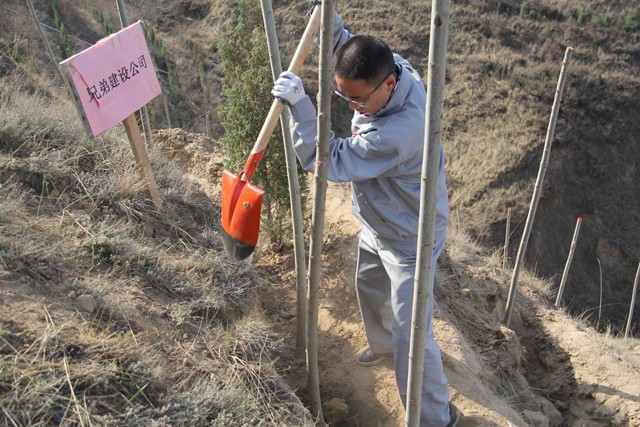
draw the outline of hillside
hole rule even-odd
[[[219,241],[219,180],[225,154],[216,141],[223,133],[215,114],[220,99],[220,70],[215,45],[233,25],[234,1],[153,2],[142,0],[131,3],[130,19],[144,18],[168,53],[155,59],[159,69],[176,71],[180,91],[160,72],[174,129],[168,129],[161,99],[152,105],[155,144],[150,153],[166,207],[158,212],[144,195],[123,130],[118,127],[93,140],[84,137],[74,111],[51,68],[24,3],[11,0],[0,5],[0,262],[0,409],[0,425],[92,424],[97,425],[308,425],[305,359],[295,349],[295,278],[291,248],[261,247],[247,263],[229,264]],[[623,327],[639,255],[637,146],[640,55],[640,6],[622,2],[550,1],[455,2],[452,20],[444,125],[452,215],[445,255],[438,270],[434,330],[440,342],[454,402],[467,414],[463,426],[607,426],[640,425],[640,345],[637,340],[615,337]],[[368,369],[357,366],[353,358],[366,345],[351,285],[358,226],[349,213],[348,192],[344,186],[330,186],[323,266],[331,274],[323,278],[319,325],[321,391],[326,420],[337,426],[402,425],[403,415],[390,366]],[[526,268],[510,329],[501,324],[511,271],[501,269],[506,206],[515,208],[510,248],[514,259],[532,191],[562,55],[567,44],[576,50],[563,102],[545,186],[527,256]],[[426,69],[429,11],[424,2],[367,2],[355,0],[338,6],[354,31],[377,34],[420,69]],[[59,0],[59,6],[68,34],[93,43],[104,35],[104,22],[118,22],[114,2],[91,0],[84,5]],[[274,2],[284,58],[288,58],[302,30],[308,3]],[[585,218],[565,296],[566,311],[552,308],[577,215]],[[302,72],[309,92],[317,91],[315,51]],[[339,132],[347,132],[349,113],[336,99],[333,124]],[[40,20],[55,28],[50,2],[36,1]],[[204,64],[207,91],[203,90],[198,64]]]
[[[577,217],[585,218],[563,302],[574,313],[615,332],[625,329],[625,310],[640,256],[638,221],[640,199],[636,184],[640,175],[634,162],[640,157],[635,135],[640,131],[638,102],[640,55],[640,5],[621,1],[459,1],[453,6],[450,35],[444,130],[452,208],[466,230],[486,246],[496,248],[503,246],[507,207],[513,208],[510,256],[515,260],[544,143],[556,83],[565,47],[576,48],[559,117],[544,188],[526,256],[526,263],[557,286],[564,267]],[[167,99],[172,126],[220,137],[224,133],[215,113],[221,102],[221,68],[216,46],[233,25],[237,13],[234,0],[167,2],[156,9],[149,0],[140,0],[128,5],[129,20],[144,19],[154,35],[153,52]],[[356,0],[338,6],[354,32],[369,32],[385,39],[393,49],[412,61],[417,68],[425,70],[428,47],[429,2],[400,1],[390,4]],[[106,35],[105,27],[119,27],[118,12],[113,1],[91,0],[84,6],[65,0],[57,2],[74,53]],[[32,21],[22,1],[10,0],[4,8],[7,55],[51,75],[51,69]],[[274,3],[283,61],[290,57],[303,29],[308,3],[285,0]],[[310,94],[317,92],[317,52],[313,50],[302,73]],[[349,114],[343,102],[335,99],[333,123],[338,133],[348,132]],[[152,104],[152,123],[157,127],[167,126],[164,104],[160,98]],[[37,11],[43,23],[55,28],[50,2],[35,1]],[[55,31],[48,30],[52,43],[61,58]],[[601,320],[596,315],[601,286],[603,290]]]

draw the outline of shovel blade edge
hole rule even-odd
[[[255,248],[259,236],[263,190],[249,183],[243,181],[237,176],[224,169],[222,184],[222,213],[221,217],[223,229],[223,239],[225,250],[230,258],[237,262],[249,256]]]
[[[222,235],[226,254],[233,262],[239,262],[248,257],[255,250],[255,246],[250,245],[241,241],[230,235],[227,231],[223,229]]]

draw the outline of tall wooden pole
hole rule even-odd
[[[140,110],[140,115],[145,137],[145,140],[147,147],[151,147],[152,143],[152,138],[149,115],[147,106],[145,104]],[[129,21],[124,3],[124,0],[117,0],[117,7],[119,12],[121,23],[122,29],[129,25]]]
[[[576,246],[582,220],[582,218],[578,217],[573,236],[568,257],[566,262],[558,292],[557,297],[555,303],[555,307],[559,307],[562,297],[568,275],[575,251]]]
[[[298,177],[296,156],[293,148],[289,124],[289,110],[285,108],[281,113],[280,120],[282,130],[289,187],[290,191],[290,201],[293,229],[297,292],[297,303],[296,307],[297,323],[296,348],[301,351],[305,348],[307,308],[306,300],[307,296],[305,248],[304,247],[304,227],[302,213],[301,195]],[[261,0],[262,11],[267,37],[272,72],[274,80],[282,73],[282,67],[274,16],[271,0]]]
[[[631,327],[634,309],[637,291],[639,280],[640,282],[640,263],[639,263],[635,278],[632,294],[629,313],[626,327],[625,332],[625,337],[626,339],[629,335]]]
[[[333,60],[333,22],[334,0],[322,0],[321,7],[320,53],[319,74],[318,117],[318,130],[316,156],[316,165],[314,177],[314,193],[310,247],[308,299],[307,336],[307,357],[309,392],[311,399],[311,412],[316,417],[318,425],[324,426],[319,387],[318,364],[318,327],[319,287],[321,276],[321,257],[326,199],[331,117],[331,107]]]
[[[70,78],[59,66],[52,49],[36,13],[32,0],[27,0],[27,4],[31,14],[44,45],[51,62],[59,77],[60,77],[71,100],[76,98]],[[79,106],[79,102],[73,102],[73,104],[80,117],[84,117],[85,115],[83,109]],[[89,134],[90,132],[87,124],[83,121],[84,130]]]
[[[556,123],[564,88],[568,66],[573,51],[573,47],[567,47],[564,58],[557,86],[546,137],[542,159],[541,159],[539,171],[534,190],[527,219],[517,255],[513,273],[505,312],[504,323],[508,328],[512,312],[516,296],[520,269],[522,265],[536,212],[549,159],[551,147],[553,141]]]
[[[507,208],[507,215],[504,246],[503,257],[503,267],[502,265],[503,270],[507,270],[508,266],[508,254],[510,235],[510,227],[512,211],[512,208]]]
[[[429,285],[432,270],[436,267],[433,263],[434,236],[437,186],[442,130],[442,115],[444,100],[446,57],[451,7],[451,0],[433,0],[430,35],[428,69],[424,150],[421,179],[419,230],[417,250],[417,264],[414,282],[414,290],[409,362],[409,376],[407,388],[407,395],[405,425],[412,427],[420,425],[421,400],[424,369],[424,360],[428,306],[429,299],[434,297]]]
[[[70,95],[71,99],[75,99],[72,94],[73,93],[71,84],[69,80],[64,73],[63,74],[58,66],[58,62],[56,61],[55,56],[49,42],[37,16],[32,0],[27,0],[27,4],[38,31],[40,35],[48,55],[53,66],[56,72],[61,79],[64,84],[67,91]]]

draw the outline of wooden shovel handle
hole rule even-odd
[[[277,99],[274,99],[271,107],[264,124],[254,145],[243,171],[243,180],[249,183],[262,157],[262,153],[265,149],[276,125],[284,108],[285,104]],[[299,74],[305,59],[309,52],[320,26],[321,11],[321,7],[315,7],[305,30],[295,52],[288,69],[295,74]]]

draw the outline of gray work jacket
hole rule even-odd
[[[329,146],[328,180],[335,182],[352,182],[353,213],[374,235],[389,241],[395,247],[409,249],[417,244],[421,177],[423,158],[426,102],[426,92],[419,74],[410,63],[394,53],[399,80],[386,106],[374,115],[367,116],[354,112],[351,125],[352,137],[338,138],[331,132]],[[316,155],[317,113],[309,97],[305,97],[291,107],[291,129],[294,148],[303,168],[313,172]],[[436,250],[442,249],[449,216],[448,197],[445,178],[444,153],[440,150],[436,204],[435,234]],[[334,21],[334,51],[352,35],[343,26],[342,20],[336,13]]]

